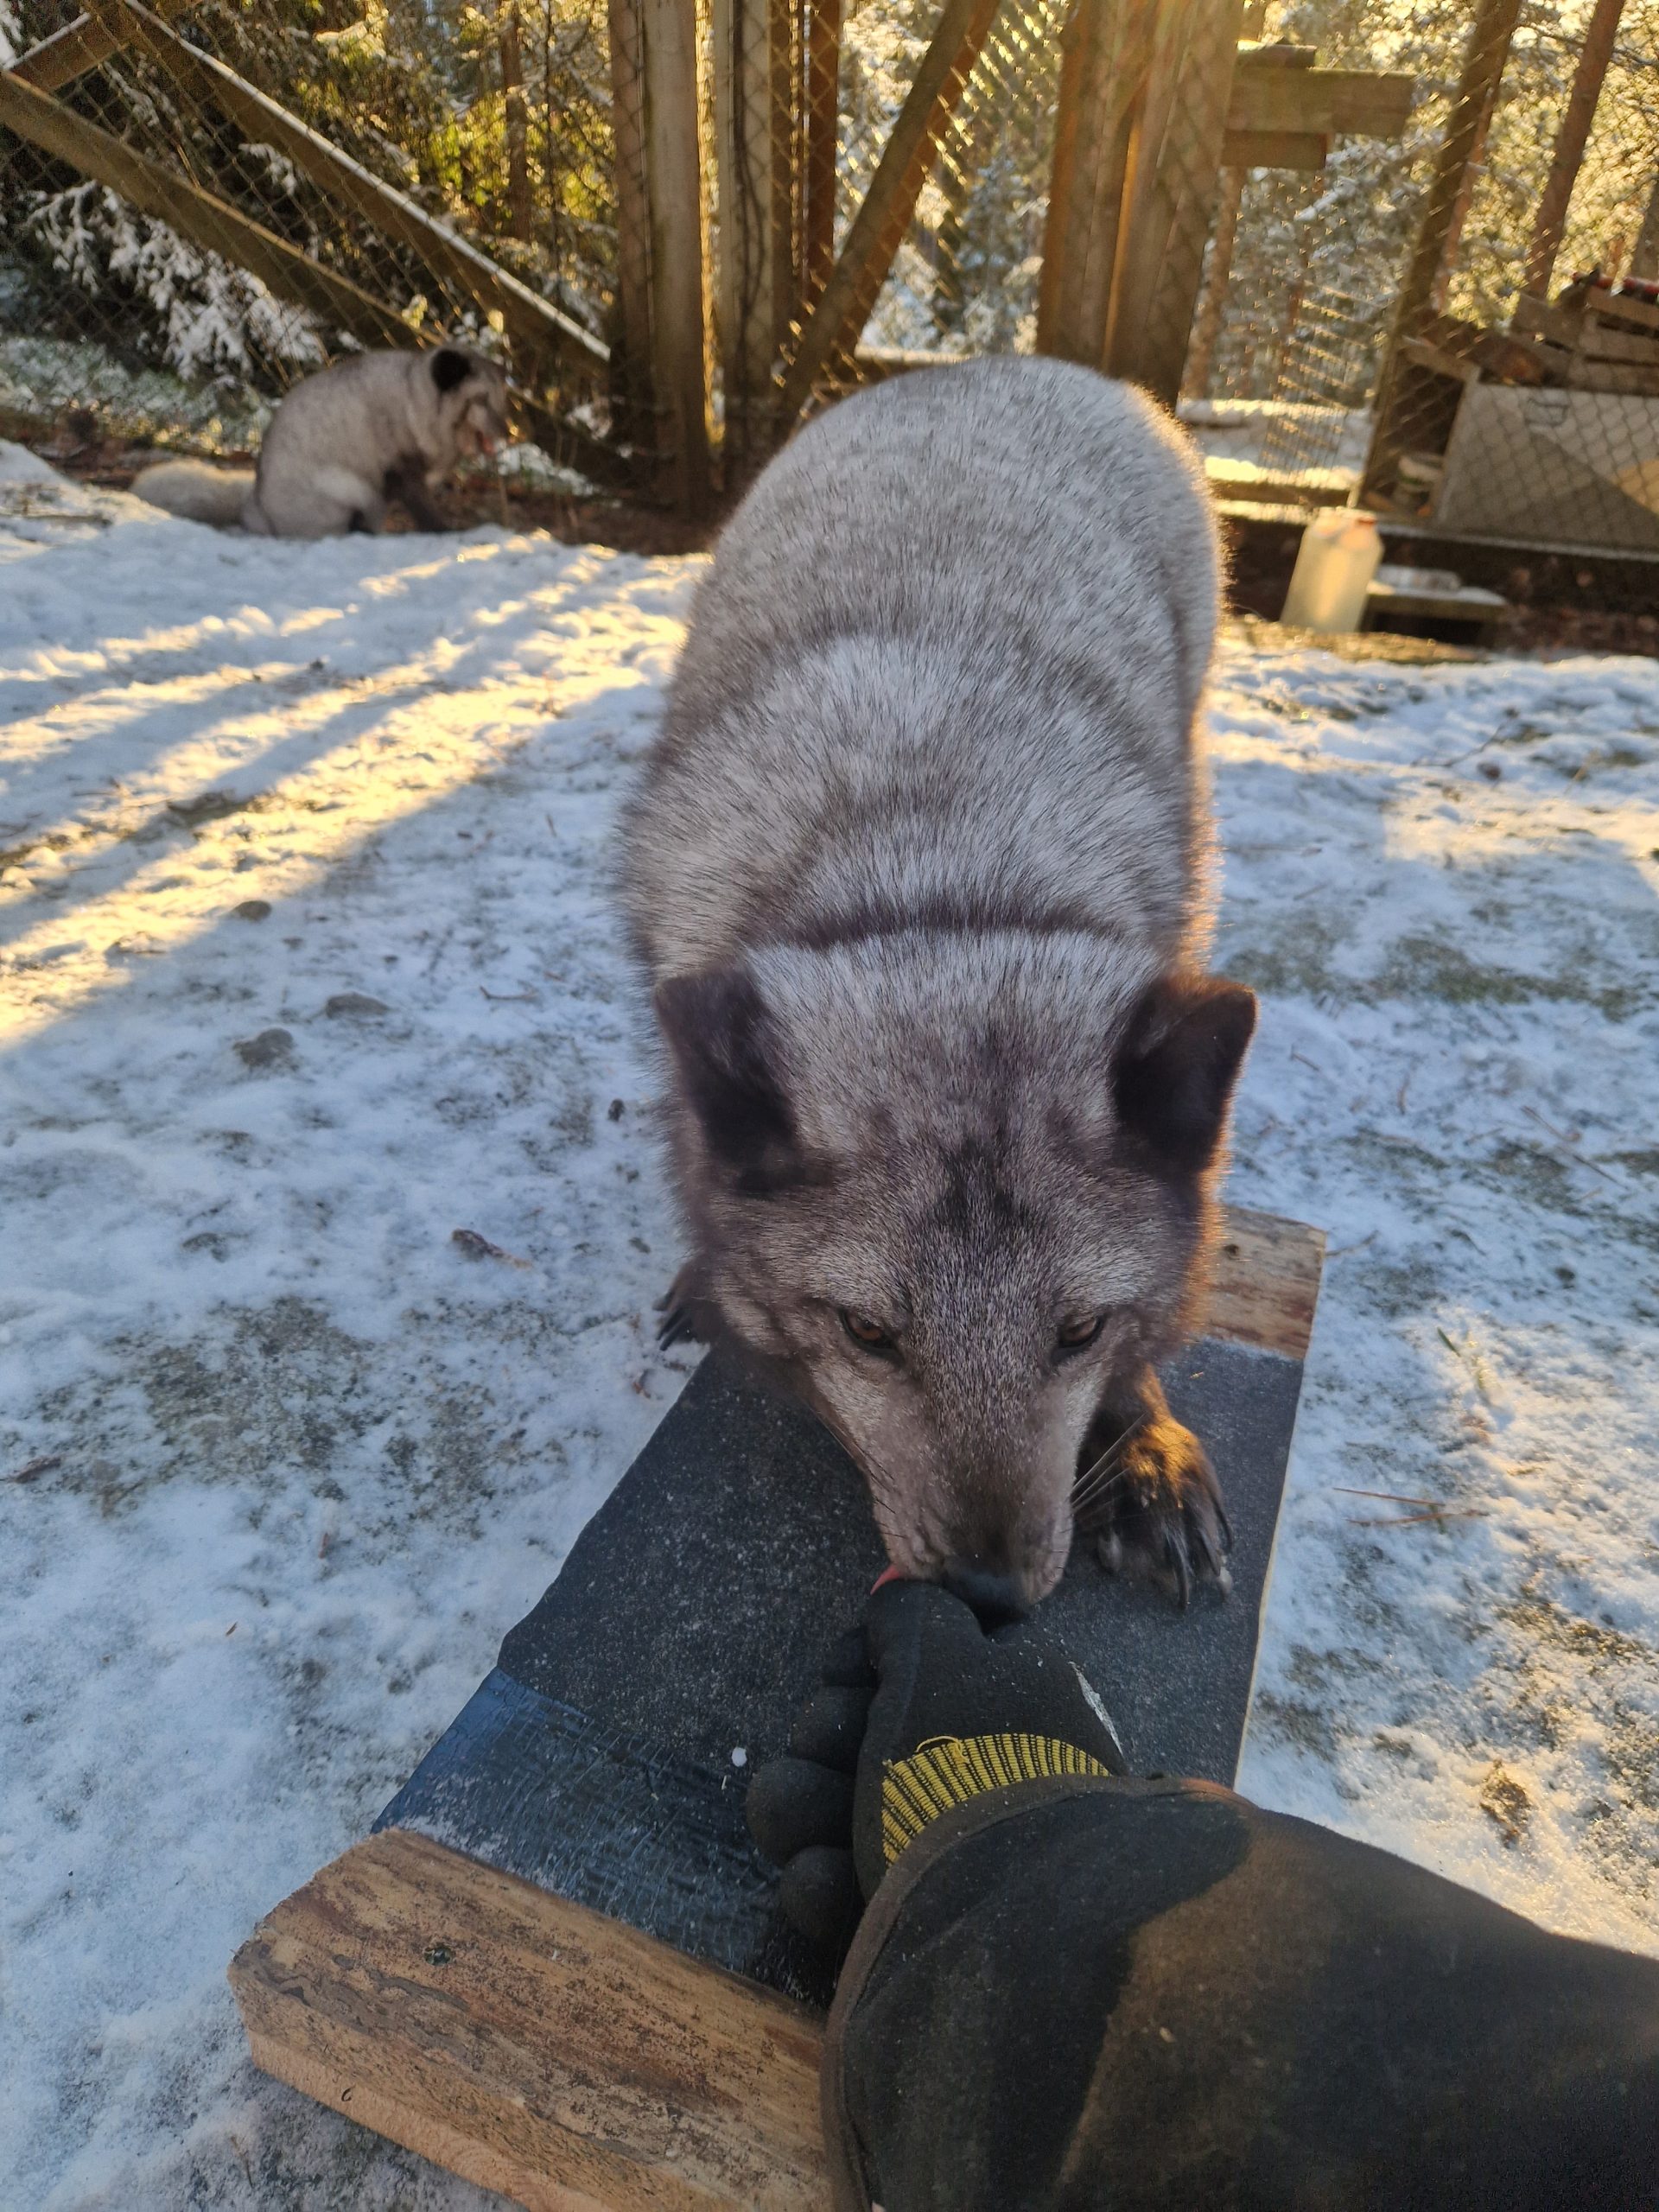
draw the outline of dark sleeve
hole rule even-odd
[[[866,1914],[832,2012],[823,2078],[825,2124],[839,2212],[1653,2212],[1659,2204],[1659,1963],[1556,1936],[1405,1861],[1202,1784],[1061,1781],[984,1798],[940,1820],[906,1852]]]

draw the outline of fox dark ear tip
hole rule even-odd
[[[471,365],[466,354],[454,347],[447,346],[439,349],[431,358],[431,374],[439,393],[448,393],[464,381],[470,372]]]

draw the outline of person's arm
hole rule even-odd
[[[824,1934],[838,1890],[849,1920],[868,1896],[830,2016],[823,2107],[837,2207],[899,2212],[1472,2212],[1478,2207],[1649,2212],[1659,2206],[1659,1964],[1548,1934],[1421,1868],[1201,1783],[1124,1778],[1114,1737],[1074,1668],[1029,1631],[985,1638],[965,1606],[932,1588],[904,1584],[871,1601],[863,1681],[842,1651],[831,1730],[804,1714],[792,1758],[761,1770],[752,1789],[752,1826],[785,1870],[785,1901]]]

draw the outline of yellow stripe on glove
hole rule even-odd
[[[885,1860],[890,1866],[929,1823],[950,1809],[986,1792],[1033,1780],[1062,1776],[1109,1776],[1110,1769],[1077,1746],[1055,1738],[1020,1732],[930,1739],[905,1758],[885,1765],[882,1796],[882,1840]]]

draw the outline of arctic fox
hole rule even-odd
[[[1226,1582],[1227,1522],[1205,1451],[1171,1416],[1154,1371],[1192,1325],[1234,1082],[1255,1021],[1251,992],[1205,974],[1211,822],[1197,723],[1218,615],[1218,551],[1200,470],[1178,430],[1136,391],[1070,365],[1004,359],[907,375],[834,406],[770,464],[728,525],[699,594],[662,729],[626,822],[625,900],[670,1058],[671,1150],[691,1244],[667,1325],[733,1338],[816,1408],[862,1467],[893,1565],[954,1586],[988,1612],[1018,1612],[1056,1583],[1073,1539],[1074,1491],[1109,1561],[1138,1552],[1170,1576],[1184,1604],[1193,1573]]]
[[[137,478],[132,491],[151,504],[187,518],[275,537],[308,538],[381,529],[389,501],[399,500],[420,530],[442,530],[445,524],[428,496],[464,456],[488,451],[505,435],[506,385],[500,367],[462,348],[448,346],[426,353],[384,352],[352,356],[301,382],[279,404],[263,442],[257,472],[222,470],[190,460],[161,463]]]

